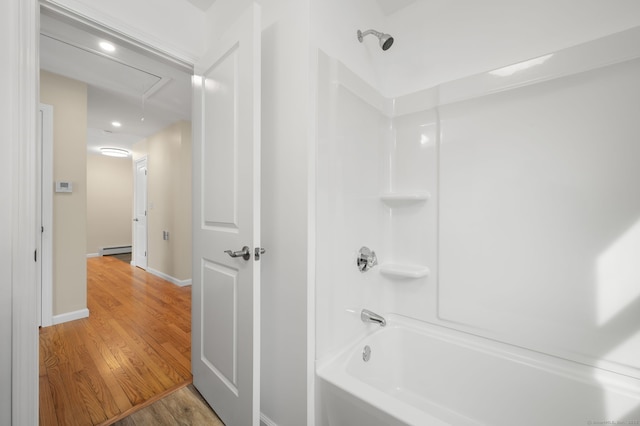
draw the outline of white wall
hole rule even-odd
[[[309,0],[263,1],[262,78],[262,242],[267,251],[262,264],[262,340],[261,411],[279,426],[290,426],[306,424],[308,415],[307,396],[311,389],[312,371],[308,370],[308,332],[307,303],[309,292],[307,277],[308,265],[308,158],[310,146],[308,128],[311,118],[311,94],[308,15],[309,17]]]

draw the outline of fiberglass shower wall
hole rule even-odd
[[[533,67],[531,79],[519,87],[440,106],[441,136],[439,158],[439,265],[437,311],[439,321],[461,329],[553,355],[639,377],[640,363],[636,354],[640,345],[640,192],[639,142],[640,118],[640,59],[627,60],[627,54],[638,56],[639,51],[611,57],[609,52],[621,52],[623,45],[640,41],[638,29],[543,57],[552,73],[538,75]],[[507,67],[486,75],[498,81],[511,71]],[[582,55],[590,60],[580,63],[575,59]]]
[[[357,250],[366,245],[377,252],[379,258],[384,259],[388,250],[388,225],[379,198],[380,189],[388,179],[386,161],[389,157],[390,119],[384,109],[385,99],[339,63],[320,52],[319,56],[317,204],[317,265],[316,269],[317,335],[318,358],[347,344],[354,335],[363,330],[359,317],[362,308],[380,311],[388,310],[381,295],[384,290],[376,268],[366,273],[359,272],[356,263]]]
[[[360,311],[365,308],[381,314],[393,312],[409,315],[419,311],[418,319],[431,319],[431,310],[424,309],[433,287],[429,285],[435,266],[436,228],[436,209],[432,202],[436,189],[436,153],[437,125],[435,108],[394,118],[394,104],[337,61],[319,52],[319,86],[317,236],[317,351],[319,359],[343,347],[372,326],[361,323]],[[367,272],[361,273],[356,266],[357,250],[366,245],[377,253],[379,265]]]
[[[436,88],[389,100],[382,97],[338,62],[321,53],[319,61],[318,244],[318,359],[338,349],[372,327],[359,321],[359,309],[366,308],[382,314],[395,313],[640,378],[640,363],[636,357],[640,341],[640,196],[640,142],[640,88],[636,76],[640,74],[640,29],[636,29],[547,55],[525,71],[514,73],[509,67],[443,84]],[[380,265],[363,274],[355,267],[355,252],[363,244],[377,251]]]

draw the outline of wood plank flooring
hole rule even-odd
[[[113,424],[113,426],[183,425],[199,425],[224,426],[220,420],[202,397],[192,385],[190,385],[179,390],[122,420]]]
[[[139,408],[191,383],[191,288],[177,286],[110,256],[87,259],[87,300],[90,317],[40,329],[40,425],[107,425],[134,412]]]

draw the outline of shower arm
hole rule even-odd
[[[362,42],[364,37],[370,34],[372,34],[379,38],[384,34],[382,33],[372,29],[370,29],[363,32],[359,30],[358,31],[357,36],[359,41]]]

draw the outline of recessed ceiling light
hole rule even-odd
[[[121,123],[117,121],[114,121],[111,123],[113,127],[121,127]]]
[[[129,155],[129,151],[122,149],[118,148],[104,147],[99,149],[103,155],[105,155],[115,157],[128,157]]]
[[[105,51],[110,52],[114,52],[116,49],[114,45],[108,42],[104,41],[103,41],[99,43],[99,46]]]

